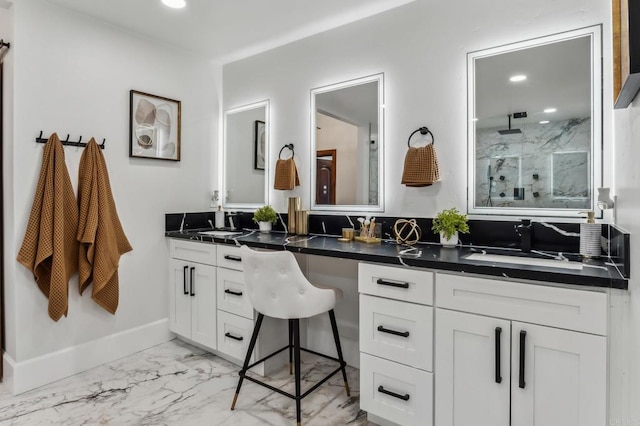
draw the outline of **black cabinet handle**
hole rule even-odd
[[[238,341],[242,341],[243,340],[243,336],[234,336],[228,332],[224,334],[227,337]]]
[[[380,279],[377,279],[377,284],[382,285],[394,287],[403,288],[409,288],[409,283],[405,282],[395,282],[382,279],[378,278]]]
[[[409,394],[401,395],[391,391],[386,390],[383,386],[379,386],[377,390],[381,393],[406,401],[410,400],[410,396]]]
[[[501,337],[502,327],[496,327],[495,330],[495,383],[502,383],[501,370]]]
[[[403,332],[385,328],[384,326],[378,326],[377,329],[380,332],[386,333],[403,337],[407,338],[410,334],[410,332],[406,331]]]
[[[190,294],[191,296],[195,296],[195,290],[194,275],[195,267],[191,267],[190,270]]]
[[[224,293],[229,294],[235,296],[242,296],[243,294],[243,292],[239,292],[233,291],[229,289],[225,289],[224,292]]]
[[[519,357],[520,355],[519,364],[519,388],[524,389],[526,384],[525,381],[525,349],[526,331],[522,330],[520,332],[520,340]]]
[[[241,262],[241,257],[239,256],[228,255],[224,255],[224,259],[234,261]]]
[[[184,295],[188,295],[189,293],[189,291],[187,289],[187,271],[189,267],[186,264],[183,269],[183,289]]]

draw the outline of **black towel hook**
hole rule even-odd
[[[81,135],[77,141],[69,141],[70,136],[71,135],[67,134],[66,139],[61,141],[62,144],[68,146],[82,147],[86,147],[88,143],[82,142],[82,137]],[[36,143],[47,143],[48,138],[43,138],[43,132],[41,129],[39,136],[35,138]],[[102,144],[97,144],[100,149],[105,149],[106,139],[107,138],[103,138]]]
[[[292,143],[289,144],[285,144],[281,149],[279,153],[278,158],[281,159],[281,155],[283,150],[286,148],[287,148],[292,151],[292,159],[295,154],[294,149],[294,144]]]
[[[424,126],[417,129],[411,133],[408,139],[408,146],[411,147],[410,142],[412,137],[418,132],[422,135],[430,135],[432,140],[432,144],[435,144],[435,139],[433,133],[425,126]]]

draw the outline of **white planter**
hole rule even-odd
[[[444,247],[455,247],[458,243],[459,239],[458,238],[458,232],[456,231],[451,237],[450,239],[446,239],[441,231],[440,236],[440,242],[443,246]]]
[[[272,222],[267,222],[269,221],[263,222],[265,221],[260,221],[259,223],[258,221],[260,233],[261,232],[265,232],[266,233],[271,231],[272,229]]]

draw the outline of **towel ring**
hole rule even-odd
[[[279,153],[278,158],[281,159],[281,155],[283,150],[286,148],[287,148],[292,151],[292,159],[295,154],[293,142],[289,144],[285,144],[281,149]]]
[[[432,140],[432,144],[435,144],[435,139],[433,133],[426,127],[420,127],[411,133],[408,139],[408,146],[411,147],[410,142],[412,137],[418,132],[422,135],[430,135]]]

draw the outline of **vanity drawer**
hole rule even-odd
[[[428,426],[433,424],[433,374],[366,354],[361,353],[360,362],[360,407],[369,413],[400,425],[406,426],[411,425]]]
[[[243,271],[243,268],[241,260],[241,252],[240,247],[229,245],[225,245],[219,244],[217,252],[217,261],[218,266],[235,270]]]
[[[436,273],[436,301],[438,307],[526,322],[601,335],[607,335],[607,294],[603,292],[571,289],[493,279]]]
[[[242,317],[218,310],[217,313],[217,347],[218,351],[239,360],[244,360],[252,334],[254,324],[253,320]],[[251,361],[255,360],[255,350],[251,357]]]
[[[248,296],[244,282],[244,273],[241,271],[232,270],[224,268],[217,268],[217,308],[230,313],[244,317],[253,320],[254,312]]]
[[[401,300],[428,305],[433,305],[433,288],[434,276],[433,272],[419,270],[365,263],[360,263],[358,269],[358,274],[359,292],[372,295]]]
[[[432,371],[433,353],[433,307],[365,295],[360,295],[360,304],[359,308],[360,350],[366,353],[428,371]]]
[[[198,242],[186,240],[174,239],[170,239],[170,257],[187,261],[211,265],[216,265],[216,245],[211,243]]]

